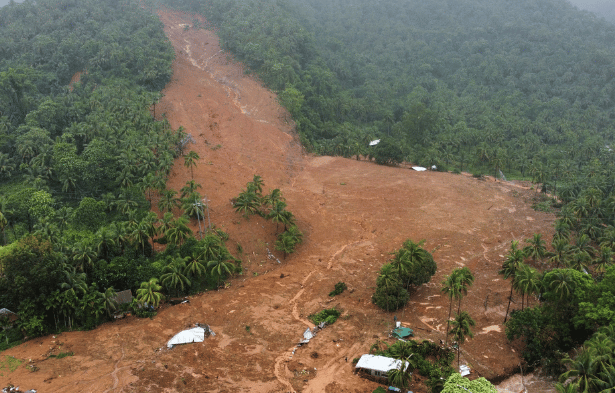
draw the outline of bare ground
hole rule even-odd
[[[378,385],[353,374],[352,359],[363,355],[376,340],[387,340],[395,316],[414,329],[419,339],[443,340],[449,303],[440,293],[440,282],[456,267],[467,266],[477,277],[462,306],[476,320],[475,337],[462,346],[462,361],[472,366],[474,374],[497,380],[512,373],[519,364],[518,349],[507,343],[502,326],[510,286],[496,274],[513,239],[522,241],[536,233],[552,236],[553,215],[534,211],[527,202],[533,192],[507,183],[475,180],[469,176],[378,166],[370,162],[304,154],[292,131],[293,125],[273,94],[248,75],[221,50],[214,32],[186,27],[196,16],[164,11],[159,15],[175,48],[174,76],[156,109],[156,117],[166,116],[174,127],[184,126],[197,142],[188,147],[201,155],[194,177],[210,201],[211,222],[229,233],[228,248],[242,259],[245,273],[232,279],[230,288],[192,297],[189,304],[163,307],[154,319],[129,318],[105,324],[92,331],[67,333],[35,339],[2,353],[25,361],[14,372],[0,371],[0,386],[13,385],[45,392],[370,392]],[[405,239],[426,240],[425,248],[432,252],[439,268],[431,283],[416,289],[404,310],[387,314],[370,303],[378,270]],[[264,178],[266,190],[280,187],[306,238],[296,253],[285,258],[274,249],[276,225],[257,217],[246,220],[234,212],[230,202],[256,173]],[[307,326],[312,326],[306,316],[332,306],[344,311],[341,319],[318,334],[307,346],[295,349]],[[198,322],[210,324],[217,335],[202,342],[166,350],[165,344],[175,333]],[[179,158],[171,175],[170,188],[179,189],[192,177]],[[340,280],[348,284],[349,290],[332,299],[327,295]],[[73,351],[74,356],[57,359],[47,355]],[[417,384],[411,390],[426,393],[426,387]],[[267,258],[267,248],[283,262]],[[39,368],[34,373],[26,364]]]

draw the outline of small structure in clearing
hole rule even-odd
[[[376,355],[366,354],[361,356],[360,360],[357,362],[356,367],[357,372],[362,376],[378,382],[388,381],[388,371],[395,369],[401,370],[403,361]],[[406,362],[404,370],[409,366]]]

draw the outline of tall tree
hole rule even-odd
[[[512,294],[513,292],[515,279],[517,272],[521,266],[525,257],[524,251],[518,248],[518,241],[514,241],[511,243],[511,247],[502,266],[502,268],[497,274],[503,275],[505,279],[512,278],[511,287],[509,297],[509,301],[504,322],[506,323],[510,307],[512,300]]]
[[[460,349],[461,345],[465,343],[466,336],[473,338],[473,332],[471,331],[471,327],[475,326],[475,322],[470,316],[467,312],[463,311],[463,312],[456,314],[455,319],[451,323],[452,326],[450,332],[449,332],[457,343],[458,361],[458,369],[460,364]]]
[[[191,171],[191,178],[194,179],[193,170],[197,165],[197,163],[200,158],[197,152],[191,150],[188,154],[184,156],[184,165],[185,167],[190,169]]]

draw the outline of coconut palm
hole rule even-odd
[[[193,173],[193,168],[197,166],[197,162],[200,158],[198,154],[194,151],[190,151],[187,155],[184,156],[184,165],[185,167],[190,169],[191,171],[191,175],[192,179],[194,178]]]
[[[467,312],[463,311],[463,312],[456,314],[455,319],[451,323],[452,326],[450,332],[449,332],[457,343],[458,361],[458,369],[460,364],[460,348],[463,343],[465,343],[466,336],[472,338],[473,334],[471,330],[471,327],[475,326],[475,321],[471,318]]]
[[[461,303],[462,298],[467,295],[468,287],[472,286],[474,279],[474,277],[468,267],[463,267],[455,270],[454,272],[457,277],[458,282],[459,280],[460,288],[461,292],[458,298],[458,309],[457,313],[460,313],[460,309]]]
[[[177,191],[173,190],[164,190],[162,194],[161,198],[158,203],[158,207],[161,212],[167,211],[171,213],[174,208],[180,208],[180,199],[176,198]]]
[[[192,236],[192,231],[187,225],[189,220],[184,216],[179,216],[173,223],[171,227],[165,234],[165,236],[170,244],[177,245],[181,245],[187,239]]]
[[[142,282],[139,289],[137,289],[137,300],[139,304],[146,304],[151,305],[155,308],[157,308],[163,298],[163,296],[161,292],[162,286],[158,284],[158,279],[152,278],[147,282]]]
[[[461,286],[457,275],[454,274],[455,270],[442,281],[442,286],[441,291],[448,297],[450,301],[449,306],[449,312],[447,320],[447,326],[445,344],[446,346],[448,343],[448,335],[450,326],[450,322],[452,313],[452,309],[453,299],[457,299],[461,297]]]
[[[228,261],[222,260],[212,260],[207,263],[207,266],[210,270],[210,274],[217,276],[217,289],[220,285],[220,280],[225,273],[231,275],[235,268],[234,264]]]
[[[108,317],[111,317],[112,314],[116,309],[117,311],[118,303],[116,299],[117,294],[113,287],[109,287],[102,295],[104,302],[105,311],[106,311]]]
[[[170,290],[173,289],[176,293],[178,295],[180,291],[183,292],[186,286],[190,286],[191,284],[190,280],[185,276],[186,266],[184,258],[177,258],[163,269],[163,273],[160,278],[160,282],[161,282],[163,286]]]
[[[573,278],[568,269],[558,269],[548,274],[553,274],[553,279],[549,283],[549,289],[554,293],[556,298],[562,301],[569,297],[572,293],[574,289],[574,285]]]
[[[547,255],[546,242],[542,238],[542,234],[534,234],[532,239],[526,239],[526,243],[529,245],[524,248],[524,252],[527,258],[531,258],[534,261],[541,261]]]
[[[266,218],[271,220],[276,223],[276,231],[277,233],[279,223],[284,223],[284,225],[288,225],[287,224],[286,204],[284,201],[278,201],[280,200],[274,202],[269,212],[266,217]]]
[[[577,386],[578,392],[590,392],[597,391],[600,379],[598,375],[599,367],[598,361],[599,357],[596,353],[596,349],[594,348],[583,347],[582,349],[576,351],[577,356],[573,359],[569,357],[563,358],[562,363],[568,366],[568,371],[560,375],[559,379],[562,383],[568,379],[572,379],[572,383]]]
[[[94,249],[91,245],[86,243],[82,241],[75,244],[72,250],[73,257],[72,258],[75,263],[75,266],[78,267],[81,272],[85,272],[86,267],[92,267],[93,263],[96,259],[97,255]]]
[[[612,248],[606,245],[602,245],[599,252],[598,258],[594,261],[596,273],[601,274],[605,273],[608,267],[612,265],[615,255],[615,253]]]
[[[557,269],[561,265],[567,266],[570,257],[570,253],[571,247],[569,243],[568,238],[558,238],[554,237],[552,242],[552,246],[554,250],[551,254],[550,262],[556,264],[555,268]]]
[[[524,260],[525,256],[524,251],[518,248],[518,241],[512,241],[511,246],[501,270],[497,273],[504,276],[504,279],[512,278],[511,288],[509,297],[509,301],[504,321],[505,324],[506,322],[512,300],[512,296],[514,285],[515,278],[516,274]]]
[[[526,264],[522,264],[517,272],[513,285],[514,289],[521,295],[522,301],[522,305],[521,310],[525,309],[524,308],[524,300],[527,295],[528,298],[527,303],[529,307],[529,296],[538,293],[540,290],[540,279],[538,271]]]
[[[197,251],[193,251],[191,255],[187,259],[186,269],[185,267],[184,274],[187,276],[199,278],[206,272],[206,267],[202,258],[202,254]]]

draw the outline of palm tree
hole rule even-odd
[[[458,300],[458,309],[457,313],[460,313],[460,307],[462,298],[467,295],[467,290],[469,286],[472,286],[474,279],[474,277],[468,267],[462,267],[453,272],[458,276],[457,280],[459,281],[461,291]]]
[[[463,312],[456,314],[455,319],[451,322],[452,326],[450,332],[449,332],[457,343],[458,361],[458,369],[460,364],[460,347],[465,341],[466,336],[472,338],[473,334],[471,330],[471,327],[475,326],[475,321],[471,318],[467,312],[463,311]]]
[[[217,289],[220,285],[220,280],[222,276],[225,272],[230,275],[234,270],[236,266],[232,263],[227,261],[221,260],[212,260],[207,263],[207,267],[210,268],[210,274],[217,276]]]
[[[250,215],[255,214],[261,206],[261,201],[259,197],[255,192],[248,189],[239,194],[239,195],[234,202],[234,208],[237,213],[242,213],[246,218]]]
[[[106,311],[109,318],[111,318],[112,313],[117,309],[118,305],[118,303],[116,299],[117,294],[113,287],[109,287],[102,295],[104,302],[105,311]]]
[[[195,251],[187,258],[187,262],[186,267],[183,273],[187,276],[200,278],[206,271],[206,268],[203,262],[202,255]]]
[[[180,200],[176,197],[177,191],[173,190],[165,190],[162,194],[161,198],[158,204],[158,207],[161,212],[167,211],[171,213],[174,208],[180,207]]]
[[[276,233],[278,229],[278,224],[281,222],[287,225],[286,219],[287,217],[285,207],[286,209],[286,202],[277,200],[279,201],[274,201],[271,209],[267,215],[266,218],[271,220],[276,223]]]
[[[97,254],[104,259],[109,260],[110,252],[112,247],[116,245],[116,241],[114,239],[114,235],[109,227],[103,227],[96,232],[95,239],[95,245],[97,249]]]
[[[555,251],[551,254],[550,263],[556,263],[556,269],[559,268],[560,264],[567,266],[570,255],[570,251],[571,247],[567,238],[557,238],[554,236],[552,243],[553,250]]]
[[[6,245],[6,238],[5,229],[8,225],[8,221],[2,212],[1,210],[0,212],[0,231],[2,234],[2,244],[3,246]]]
[[[175,289],[177,296],[179,293],[178,286],[182,292],[185,290],[185,286],[190,286],[191,283],[184,273],[186,269],[186,265],[183,258],[177,258],[163,269],[163,273],[160,278],[161,283],[168,289]]]
[[[172,227],[164,234],[170,244],[177,245],[181,245],[187,239],[192,236],[192,230],[188,226],[188,219],[184,216],[180,216],[173,222]]]
[[[473,285],[474,277],[467,267],[455,269],[449,276],[448,275],[442,283],[441,291],[448,296],[450,300],[449,309],[449,314],[447,320],[447,334],[445,342],[447,346],[448,338],[448,333],[451,319],[453,299],[459,300],[457,313],[461,312],[460,311],[461,300],[467,293],[467,287]]]
[[[613,264],[614,256],[615,258],[615,253],[612,248],[606,245],[602,245],[599,254],[598,259],[594,262],[596,266],[595,270],[597,274],[602,274],[606,272],[607,268]]]
[[[504,279],[512,278],[511,288],[509,297],[509,301],[504,322],[505,324],[506,322],[512,300],[512,296],[516,274],[524,260],[525,256],[524,251],[518,248],[518,241],[512,241],[511,246],[501,270],[497,273],[504,276]]]
[[[446,346],[448,342],[448,336],[449,332],[452,309],[453,299],[457,299],[461,297],[461,286],[458,279],[458,276],[454,274],[456,270],[454,270],[450,275],[446,276],[442,282],[442,286],[441,291],[447,296],[448,296],[450,301],[449,306],[449,312],[447,320],[447,331],[445,342]]]
[[[156,309],[163,297],[162,293],[158,292],[163,288],[158,283],[158,279],[154,278],[150,278],[149,282],[142,282],[139,289],[137,289],[137,300],[141,305],[146,303],[153,306]]]
[[[274,206],[276,202],[280,201],[284,202],[286,200],[285,199],[282,195],[280,189],[273,189],[275,190],[270,190],[269,194],[263,197],[263,202],[262,200],[263,205],[272,207]]]
[[[248,184],[248,188],[253,188],[253,189],[257,195],[261,196],[262,194],[262,190],[264,185],[264,181],[260,175],[254,175],[253,177],[253,181],[249,183]]]
[[[534,234],[533,238],[529,239],[526,239],[526,241],[529,245],[524,248],[524,252],[526,256],[530,258],[534,261],[541,261],[545,257],[547,253],[546,246],[546,242],[542,238],[542,234]]]
[[[409,362],[408,358],[404,358],[400,359],[396,357],[395,358],[401,361],[399,368],[395,368],[388,371],[387,374],[388,380],[391,385],[403,390],[404,391],[409,387],[412,379],[412,372],[410,371]]]
[[[521,294],[522,300],[522,306],[521,310],[525,309],[524,308],[524,299],[527,294],[528,299],[527,303],[529,307],[529,295],[537,293],[540,291],[540,280],[539,275],[537,270],[525,264],[522,264],[516,274],[515,280],[513,282],[513,286],[516,291]]]
[[[93,247],[89,244],[83,242],[76,243],[72,250],[73,255],[73,259],[81,272],[86,272],[86,266],[91,268],[95,259],[96,261],[97,255]]]
[[[574,253],[568,263],[568,267],[582,272],[587,273],[587,269],[591,263],[592,259],[589,253],[585,251],[579,251]]]
[[[568,298],[572,293],[574,289],[574,285],[573,278],[568,269],[558,269],[548,273],[553,275],[553,279],[549,283],[549,288],[555,295],[558,300],[562,301]]]
[[[193,173],[193,168],[197,166],[197,162],[200,158],[198,154],[194,151],[190,151],[185,157],[184,155],[184,165],[185,167],[190,169],[191,171],[191,175],[192,179],[194,178]]]
[[[194,180],[189,180],[191,181],[187,181],[185,186],[180,190],[181,194],[180,193],[180,198],[184,198],[193,193],[199,188],[202,188],[202,186]]]
[[[597,356],[595,348],[587,347],[583,347],[582,349],[576,351],[577,355],[574,359],[567,357],[562,360],[562,363],[568,365],[568,371],[560,375],[559,379],[562,383],[572,377],[572,383],[577,386],[579,392],[588,392],[597,391],[597,389],[600,379],[598,375],[598,366],[599,356]]]

